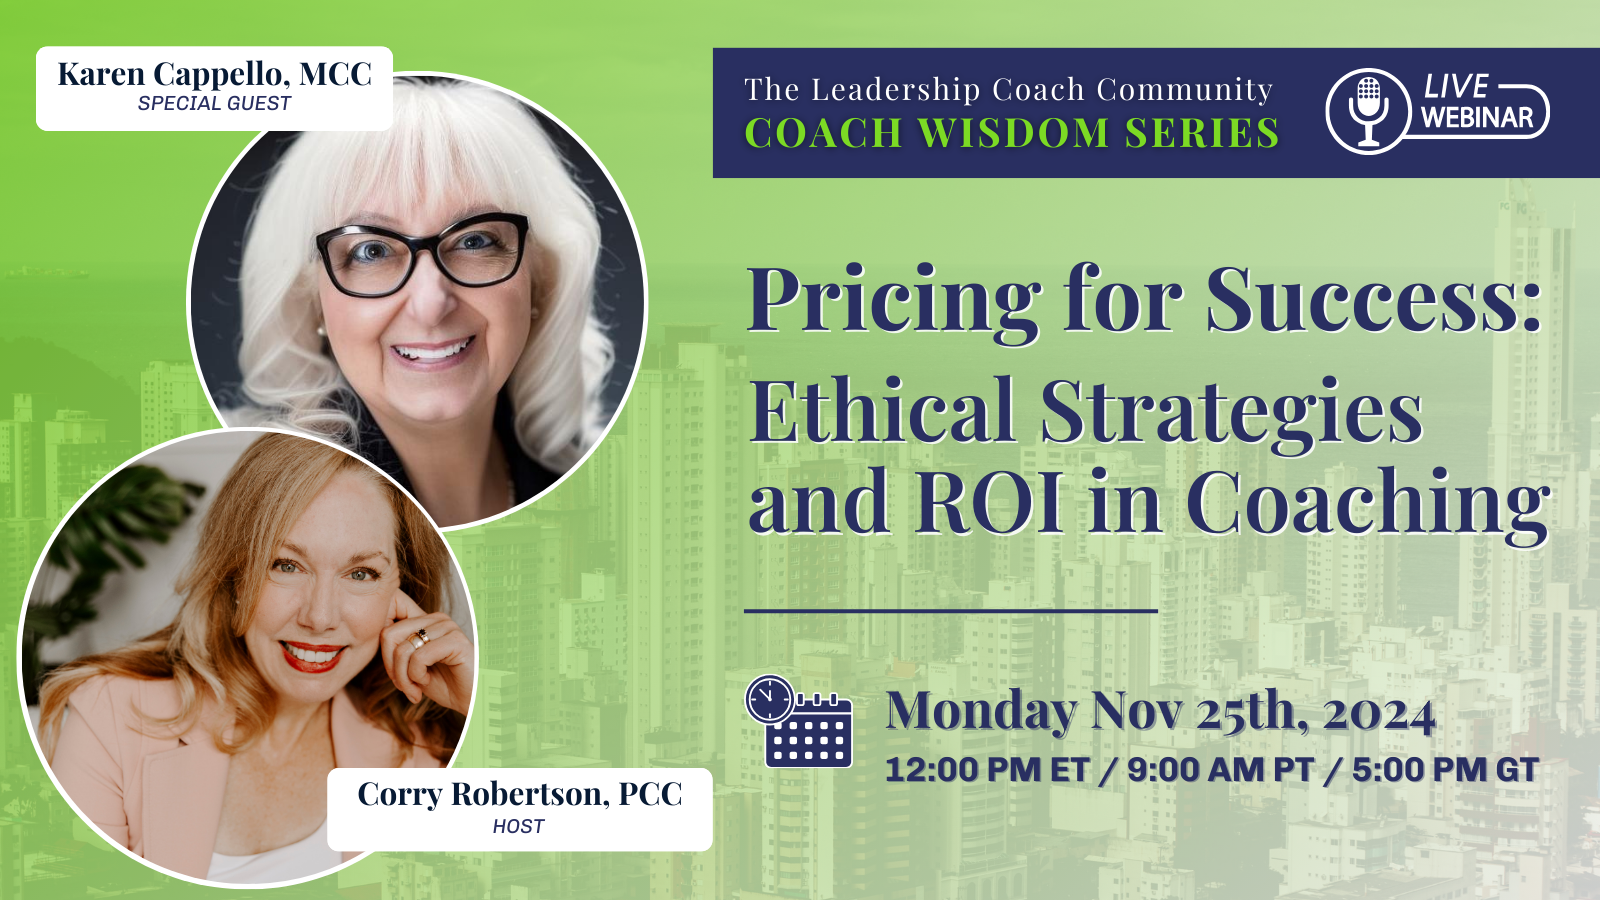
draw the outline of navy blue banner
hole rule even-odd
[[[1594,72],[1600,71],[1600,49],[774,49],[722,48],[713,54],[713,175],[727,177],[1589,177],[1600,173]]]

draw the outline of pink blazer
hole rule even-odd
[[[219,725],[215,709],[209,706],[186,731],[152,729],[138,711],[155,718],[173,717],[179,710],[179,693],[173,682],[107,676],[90,680],[72,693],[51,767],[59,783],[84,816],[110,838],[145,859],[168,870],[201,879],[207,875],[217,835],[231,756],[217,749],[211,734]],[[331,728],[335,760],[340,767],[440,767],[440,762],[420,746],[403,749],[393,735],[363,717],[343,690],[332,701]],[[344,852],[346,862],[359,854]]]

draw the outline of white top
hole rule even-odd
[[[258,854],[243,856],[231,856],[213,853],[206,881],[241,884],[267,884],[304,878],[321,873],[340,865],[343,861],[342,853],[330,849],[327,840],[327,822],[325,819],[315,832],[298,842]]]

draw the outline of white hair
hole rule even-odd
[[[464,81],[401,79],[395,80],[393,127],[382,132],[306,132],[282,155],[254,211],[244,245],[241,272],[242,340],[239,353],[243,395],[257,407],[228,414],[230,424],[272,424],[301,430],[356,447],[356,396],[316,332],[320,320],[314,236],[344,224],[378,191],[416,208],[453,191],[529,217],[529,245],[522,264],[532,268],[534,318],[529,338],[506,384],[519,444],[530,457],[557,474],[571,468],[596,441],[604,425],[601,393],[613,360],[612,345],[595,316],[593,292],[601,234],[592,204],[529,109],[501,91]]]

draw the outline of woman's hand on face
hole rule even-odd
[[[390,617],[393,622],[381,633],[380,650],[386,670],[397,688],[413,703],[419,703],[424,697],[463,715],[467,713],[472,694],[474,673],[474,649],[461,628],[445,613],[426,613],[403,591],[396,590],[391,601]],[[420,648],[412,637],[420,631],[426,632],[427,640]]]

